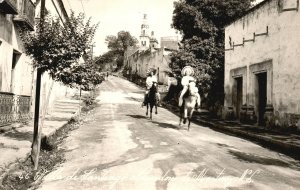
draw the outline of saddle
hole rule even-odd
[[[190,89],[190,87],[188,87],[188,89],[183,96],[183,99],[188,97],[191,96],[196,96],[196,93],[192,93]],[[182,91],[181,90],[181,92],[182,92]]]

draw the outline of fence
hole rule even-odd
[[[23,122],[28,120],[31,118],[30,109],[30,96],[16,95],[11,93],[1,92],[0,93],[0,126],[2,126],[10,124],[16,122]]]

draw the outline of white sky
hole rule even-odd
[[[94,49],[94,55],[98,55],[107,51],[107,47],[105,43],[105,37],[108,35],[117,35],[117,32],[122,30],[129,31],[134,36],[138,38],[140,34],[140,27],[142,23],[143,13],[147,14],[150,31],[154,31],[154,34],[160,43],[160,37],[167,36],[176,36],[175,30],[171,28],[173,8],[173,2],[176,0],[82,0],[82,5],[80,0],[63,0],[67,11],[71,8],[76,13],[85,12],[86,17],[92,17],[92,22],[95,23],[99,22],[99,26],[94,39],[96,47]]]
[[[94,49],[94,55],[99,55],[107,51],[107,47],[105,43],[105,37],[108,35],[117,35],[117,32],[123,30],[128,31],[139,40],[140,28],[142,22],[143,14],[147,14],[150,31],[154,31],[156,38],[160,43],[160,37],[167,36],[176,36],[175,30],[171,28],[173,9],[173,2],[177,0],[63,0],[68,12],[71,8],[76,13],[85,12],[87,18],[91,16],[93,24],[99,22],[99,26],[94,39],[96,47]],[[256,0],[256,3],[263,1],[261,0]]]

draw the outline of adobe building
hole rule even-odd
[[[224,85],[225,91],[224,114],[224,118],[237,118],[242,122],[271,127],[277,126],[286,127],[296,127],[300,128],[300,46],[300,21],[299,0],[265,0],[252,8],[242,17],[229,25],[225,29],[225,80]]]
[[[178,51],[179,49],[179,44],[178,46],[179,41],[178,36],[164,36],[166,37],[161,37],[160,47],[161,45],[161,47],[166,49]]]

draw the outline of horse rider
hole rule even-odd
[[[146,89],[144,97],[144,100],[142,106],[145,106],[147,104],[148,96],[149,91],[153,84],[153,83],[157,83],[158,82],[156,74],[156,70],[154,69],[150,69],[147,71],[147,75],[148,77],[146,79]],[[157,91],[156,96],[157,99],[159,103],[160,101],[160,95]]]
[[[191,75],[194,75],[194,71],[192,67],[190,66],[186,66],[182,69],[181,73],[183,77],[182,78],[181,83],[183,87],[183,89],[180,94],[179,99],[179,106],[180,108],[183,104],[183,98],[186,93],[187,93],[188,87],[190,87],[191,92],[196,95],[197,98],[196,105],[195,109],[199,108],[200,104],[201,104],[200,99],[201,101],[200,96],[198,92],[198,89],[195,84],[196,84],[196,79]]]

